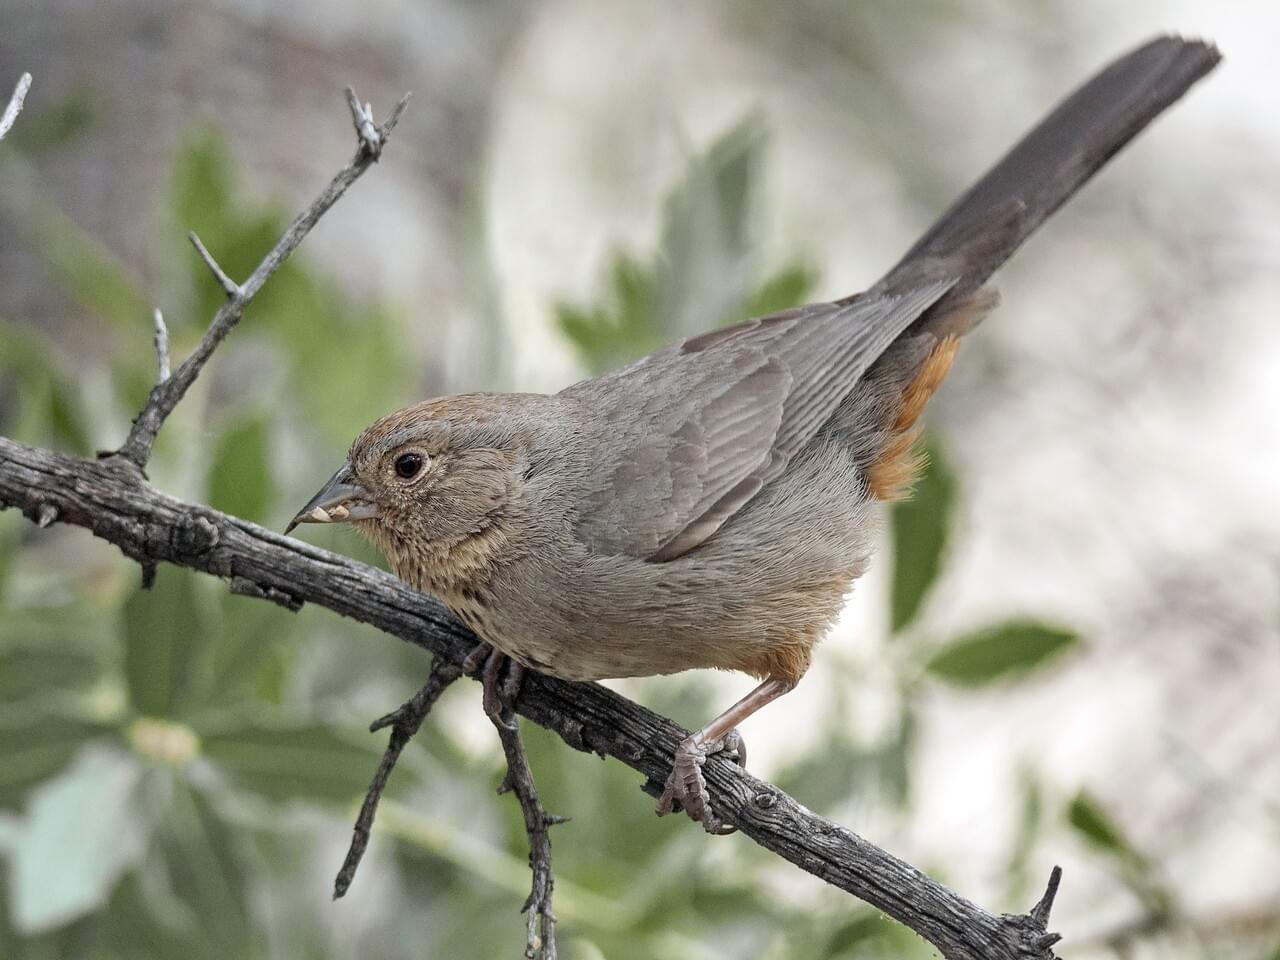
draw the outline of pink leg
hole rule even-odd
[[[770,677],[723,713],[681,743],[675,754],[673,769],[657,806],[658,816],[673,813],[678,802],[691,818],[702,823],[707,832],[715,834],[733,833],[734,827],[727,828],[712,815],[708,808],[709,799],[701,769],[707,756],[722,751],[734,757],[741,765],[745,765],[745,745],[735,729],[736,725],[766,705],[794,688],[796,681]]]

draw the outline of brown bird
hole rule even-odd
[[[470,394],[426,401],[385,416],[357,437],[343,465],[293,522],[351,521],[382,550],[400,579],[438,597],[492,647],[491,665],[503,654],[524,667],[572,680],[646,676],[706,667],[742,671],[763,681],[752,692],[682,743],[657,812],[682,808],[713,833],[722,828],[710,810],[700,767],[708,754],[723,750],[743,758],[736,724],[795,686],[809,667],[813,647],[835,619],[853,582],[866,570],[878,529],[876,503],[907,491],[920,464],[913,447],[921,413],[949,369],[961,338],[996,304],[984,283],[1029,235],[1114,154],[1220,60],[1212,45],[1163,36],[1116,60],[1062,103],[953,206],[880,281],[864,293],[766,316],[674,343],[615,372],[575,384],[557,394]]]

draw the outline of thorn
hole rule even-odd
[[[46,528],[56,520],[58,515],[58,510],[53,504],[47,503],[43,503],[37,508],[35,521],[37,526],[42,529]]]
[[[154,344],[157,357],[157,384],[163,383],[169,379],[170,373],[169,338],[167,327],[160,309],[156,307],[153,314],[154,334]]]
[[[1062,876],[1062,868],[1056,865],[1052,869],[1048,883],[1044,894],[1030,912],[1030,916],[1042,929],[1047,927],[1050,913],[1057,894]]]
[[[188,238],[206,265],[229,298],[233,299],[239,297],[242,293],[241,287],[232,280],[222,269],[194,231],[189,231]]]
[[[393,109],[389,117],[379,129],[380,139],[384,142],[386,141],[397,124],[407,105],[412,96],[412,92],[407,92],[397,103]]]
[[[1045,933],[1037,938],[1033,943],[1034,949],[1038,951],[1046,950],[1062,940],[1062,935],[1058,933]]]
[[[367,153],[376,160],[380,156],[382,145],[382,135],[373,121],[371,104],[366,103],[362,106],[352,87],[348,86],[344,91],[356,131],[362,150]]]

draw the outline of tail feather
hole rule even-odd
[[[1066,99],[1015,146],[926,232],[880,282],[885,289],[914,282],[922,265],[929,261],[960,262],[961,280],[931,312],[942,310],[976,290],[1005,262],[1030,234],[1067,200],[1117,152],[1219,62],[1221,56],[1213,44],[1171,36],[1154,39],[1110,64]]]

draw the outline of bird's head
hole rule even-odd
[[[350,522],[380,548],[400,577],[420,588],[441,588],[477,572],[474,567],[491,563],[496,541],[505,538],[506,521],[528,465],[527,434],[514,397],[476,394],[427,401],[386,416],[365,429],[353,443],[344,464],[294,518],[285,533],[302,523]]]

